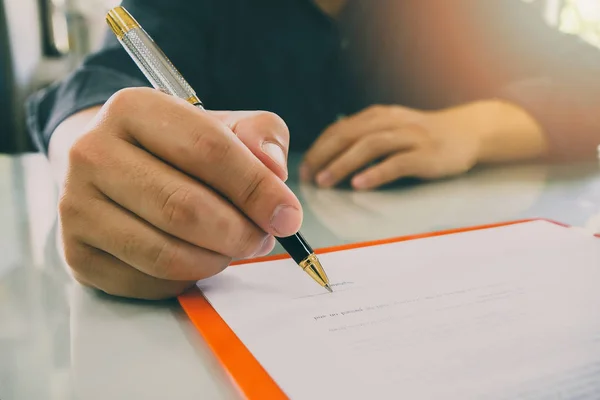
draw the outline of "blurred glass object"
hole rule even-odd
[[[576,34],[582,37],[583,39],[600,48],[600,0],[565,0],[560,14],[559,23],[559,29],[567,33]]]
[[[52,26],[52,40],[56,50],[61,54],[66,54],[70,51],[69,30],[67,19],[67,15],[64,11],[64,0],[53,0],[53,5],[50,18]]]
[[[121,0],[40,0],[41,4],[45,34],[45,53],[49,56],[61,56],[70,55],[76,62],[89,53],[93,44],[89,34],[93,36],[97,26],[103,21],[103,15],[111,8],[120,4]]]
[[[40,0],[40,8],[43,37],[44,55],[51,57],[60,57],[69,54],[72,48],[72,44],[70,38],[69,15],[68,10],[68,0]]]
[[[105,16],[108,11],[121,3],[121,0],[68,0],[74,2],[78,11],[85,19],[87,23],[86,24],[88,45],[88,51],[94,51],[102,44],[106,31],[106,27]]]

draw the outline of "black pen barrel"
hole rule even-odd
[[[286,237],[276,237],[277,240],[286,251],[292,257],[296,263],[300,263],[305,259],[311,254],[313,253],[313,249],[311,247],[306,241],[299,231],[294,235]]]

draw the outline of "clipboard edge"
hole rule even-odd
[[[221,366],[229,376],[239,392],[246,398],[251,400],[268,398],[275,399],[289,399],[282,390],[205,298],[197,286],[195,286],[178,297],[178,301],[215,356]],[[340,245],[316,249],[315,254],[321,254],[412,240],[448,235],[465,232],[489,229],[538,221],[544,221],[567,228],[569,225],[546,218],[531,218],[511,221],[471,226],[395,237]],[[231,266],[291,258],[288,254],[273,255],[238,261],[231,264]]]

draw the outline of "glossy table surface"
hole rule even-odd
[[[73,282],[58,250],[56,226],[56,192],[45,159],[38,154],[18,157],[0,156],[0,400],[25,399],[222,399],[237,398],[237,393],[175,300],[151,303],[116,299],[81,287]],[[600,232],[600,166],[596,163],[556,166],[534,165],[510,166],[476,170],[460,178],[428,183],[406,182],[381,191],[359,193],[344,189],[322,190],[298,183],[295,172],[299,157],[292,154],[290,185],[304,204],[305,218],[302,233],[315,248],[345,243],[525,218],[542,217]]]

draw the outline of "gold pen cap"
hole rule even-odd
[[[106,16],[106,21],[124,48],[154,88],[168,94],[182,99],[199,108],[203,108],[202,103],[192,88],[154,41],[141,26],[129,13],[124,7],[119,6],[110,10]]]
[[[135,28],[140,28],[139,24],[123,7],[119,6],[110,10],[106,16],[106,20],[108,24],[114,33],[118,38],[123,38],[128,31]]]

